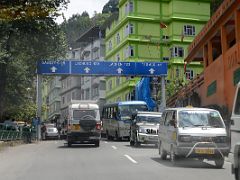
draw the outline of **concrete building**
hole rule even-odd
[[[187,54],[187,48],[197,34],[208,20],[210,16],[210,0],[164,0],[119,0],[119,15],[109,28],[106,29],[106,36],[105,40],[106,44],[106,60],[125,61],[142,61],[169,62],[168,81],[175,83],[176,80],[183,81],[193,79],[195,75],[202,73],[202,65],[198,62],[194,62],[187,66],[185,73],[184,70],[184,59]],[[111,77],[106,79],[107,92],[106,96],[107,102],[114,102],[122,100],[133,100],[135,86],[139,78],[127,77]]]
[[[100,105],[100,110],[105,101],[105,91],[106,87],[104,77],[100,77],[68,76],[63,76],[61,79],[62,87],[61,94],[60,92],[61,98],[61,123],[67,118],[67,108],[70,103],[77,102],[80,100],[94,100]],[[104,43],[102,38],[99,38],[100,28],[95,26],[91,28],[85,33],[77,40],[82,45],[76,49],[71,49],[68,54],[68,59],[77,60],[81,61],[92,60],[97,61],[104,60],[105,48]]]

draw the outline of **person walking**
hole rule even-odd
[[[27,123],[26,121],[23,127],[23,136],[26,143],[31,143],[31,129]]]

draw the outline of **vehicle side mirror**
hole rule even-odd
[[[234,120],[231,119],[230,122],[231,125],[234,125]]]

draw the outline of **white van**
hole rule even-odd
[[[169,108],[164,111],[160,122],[159,129],[159,153],[161,159],[166,159],[167,155],[170,154],[170,159],[173,163],[177,158],[197,158],[202,159],[214,160],[217,168],[222,168],[224,163],[224,157],[228,155],[230,147],[228,141],[226,128],[219,112],[215,110],[203,108]]]

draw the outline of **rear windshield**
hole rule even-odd
[[[161,116],[157,117],[159,116],[138,116],[137,118],[137,122],[142,122],[155,123],[159,123],[160,121]]]
[[[73,113],[73,118],[74,120],[78,120],[83,118],[87,116],[91,116],[95,118],[96,118],[97,114],[97,111],[95,110],[74,110]]]
[[[187,110],[189,111],[181,111],[178,113],[179,127],[197,127],[206,126],[218,128],[223,128],[224,126],[224,125],[221,118],[219,113],[216,111],[191,111]]]

